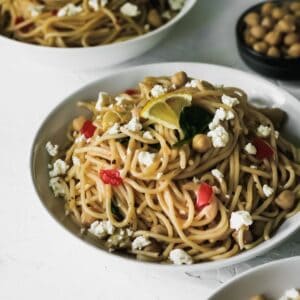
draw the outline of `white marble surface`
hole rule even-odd
[[[114,259],[110,259],[66,233],[47,213],[35,195],[31,182],[29,170],[29,161],[30,147],[36,130],[49,111],[66,95],[89,81],[106,74],[113,69],[78,74],[62,73],[58,70],[53,70],[35,66],[29,63],[18,63],[15,57],[0,56],[0,101],[1,105],[0,124],[1,147],[0,152],[1,179],[0,184],[1,195],[0,218],[0,299],[7,300],[25,299],[64,300],[88,299],[92,300],[101,299],[146,299],[206,299],[215,287],[232,276],[252,266],[267,261],[300,253],[300,231],[283,245],[264,256],[243,264],[229,268],[198,274],[185,274],[174,271],[160,271],[144,268]],[[235,43],[234,26],[239,13],[256,1],[226,0],[198,1],[193,12],[177,26],[170,36],[157,47],[141,57],[117,67],[164,61],[184,61],[205,62],[225,65],[241,69],[248,70],[238,55]],[[275,82],[300,99],[300,82]]]

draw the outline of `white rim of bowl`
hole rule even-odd
[[[124,46],[140,41],[166,30],[171,27],[177,23],[182,19],[191,11],[195,4],[196,4],[197,0],[187,0],[184,7],[181,10],[175,17],[166,23],[162,26],[149,32],[125,41],[118,42],[104,45],[100,45],[87,47],[76,47],[72,48],[68,47],[51,47],[28,43],[17,40],[4,36],[0,34],[0,41],[2,41],[10,44],[13,46],[23,46],[32,48],[33,47],[37,49],[46,49],[56,51],[74,51],[72,52],[79,51],[88,51],[92,49],[107,49],[121,45]]]
[[[300,229],[300,220],[291,225],[286,231],[286,233],[282,238],[278,238],[278,234],[276,234],[266,241],[251,249],[228,258],[214,261],[210,261],[200,262],[189,265],[179,265],[140,261],[133,257],[127,257],[124,255],[116,255],[98,247],[82,239],[77,235],[73,233],[59,222],[48,209],[48,208],[41,199],[38,192],[34,179],[33,159],[34,155],[34,148],[37,143],[39,134],[41,130],[47,122],[63,104],[73,98],[82,91],[88,89],[99,82],[105,79],[109,79],[117,75],[124,75],[128,76],[128,72],[133,72],[142,69],[151,67],[174,66],[178,66],[178,68],[188,65],[192,67],[196,67],[203,66],[226,70],[244,76],[245,75],[254,80],[258,79],[265,85],[275,87],[280,92],[288,96],[294,103],[298,105],[298,100],[292,95],[268,80],[253,74],[229,67],[213,64],[187,62],[181,61],[183,62],[173,62],[148,64],[125,68],[112,72],[105,76],[100,77],[84,85],[67,96],[54,107],[44,119],[40,125],[34,137],[30,153],[30,166],[31,178],[36,194],[41,202],[53,219],[66,231],[97,251],[100,251],[109,257],[133,263],[141,266],[141,265],[153,268],[172,268],[188,272],[201,270],[205,271],[215,269],[231,266],[243,262],[247,261],[265,253],[279,245],[292,236],[296,231]]]

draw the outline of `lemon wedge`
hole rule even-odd
[[[156,98],[153,98],[148,101],[145,106],[141,112],[141,116],[146,119],[152,120],[168,128],[173,129],[179,129],[180,127],[179,122],[180,114],[184,107],[191,106],[192,102],[192,95],[183,93],[170,93],[162,95]]]

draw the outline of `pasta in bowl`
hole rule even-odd
[[[78,103],[81,110],[87,109],[87,114],[80,113],[71,121],[67,135],[69,143],[55,144],[51,139],[43,144],[49,154],[49,184],[55,196],[64,198],[66,212],[82,229],[82,233],[102,242],[108,251],[122,251],[145,261],[180,264],[188,264],[225,259],[255,247],[271,237],[284,220],[299,212],[299,180],[300,168],[297,148],[280,134],[286,114],[279,109],[258,109],[247,102],[247,95],[239,88],[213,85],[203,80],[191,78],[184,72],[178,72],[172,76],[147,77],[119,94],[99,92],[98,98]]]

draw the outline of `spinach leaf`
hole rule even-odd
[[[208,124],[211,122],[213,117],[209,112],[202,108],[194,105],[194,106],[185,107],[182,111],[180,115],[180,118],[179,123],[182,130],[184,134],[184,139],[181,140],[174,144],[175,147],[179,147],[187,143],[189,143],[196,134],[202,133],[206,132],[208,128]]]
[[[115,217],[117,221],[121,221],[125,218],[124,217],[122,213],[116,203],[116,200],[114,199],[112,199],[111,204],[111,210]]]

